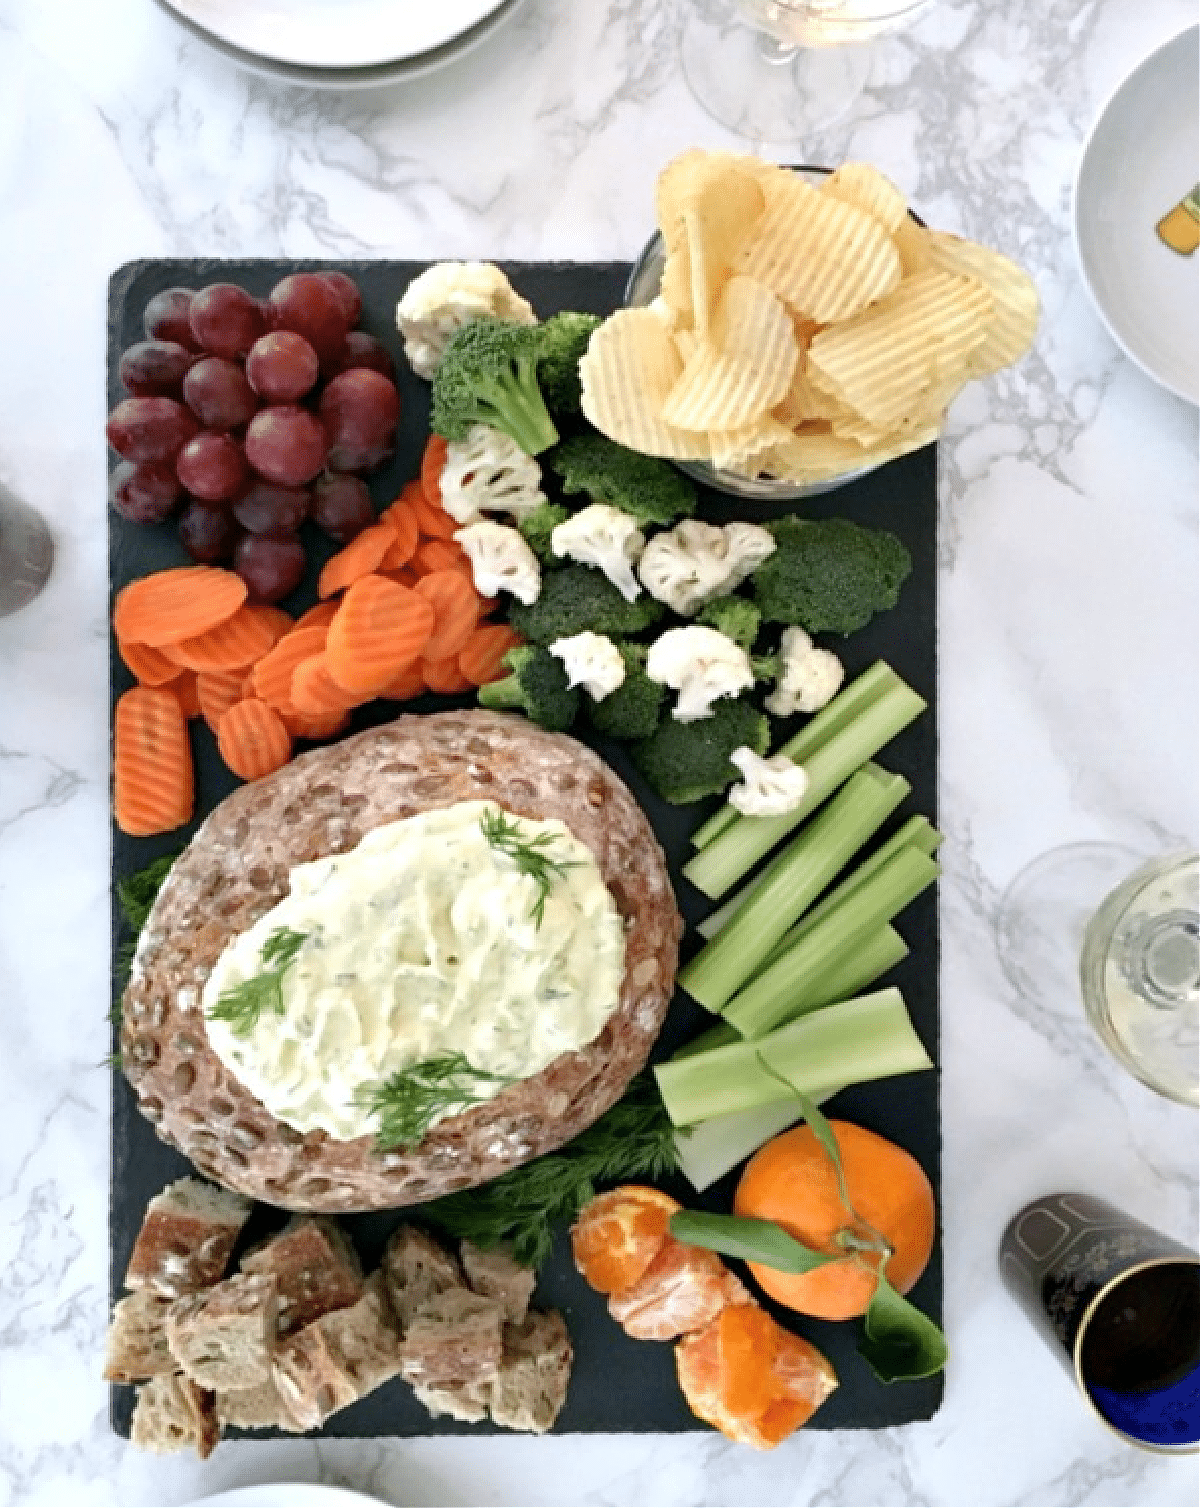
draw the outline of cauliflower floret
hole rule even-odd
[[[735,809],[745,815],[780,815],[795,810],[801,803],[809,784],[808,774],[804,768],[782,754],[764,758],[745,745],[731,753],[730,760],[742,773],[743,781],[729,788],[727,799]]]
[[[430,381],[438,368],[447,343],[457,328],[485,314],[517,324],[534,325],[538,320],[530,304],[515,292],[504,273],[491,263],[447,261],[433,265],[410,282],[396,308],[396,324],[404,338],[404,352],[414,373]]]
[[[440,478],[441,505],[459,524],[477,523],[486,513],[498,512],[510,515],[519,525],[548,500],[540,488],[541,468],[508,434],[485,424],[471,425],[465,440],[448,442],[446,458]]]
[[[708,601],[734,590],[775,548],[775,542],[768,529],[740,521],[721,527],[690,518],[653,536],[642,554],[638,574],[647,591],[682,616],[692,616]]]
[[[645,537],[634,518],[620,509],[604,504],[591,504],[552,529],[551,548],[554,554],[600,569],[629,602],[635,600],[642,590],[632,569],[646,547]]]
[[[626,672],[625,661],[617,645],[606,636],[586,631],[575,635],[558,639],[548,646],[550,652],[563,662],[570,686],[582,686],[594,702],[600,702],[623,683]]]
[[[828,650],[816,647],[808,633],[801,627],[793,626],[785,629],[781,637],[779,656],[780,669],[774,691],[763,701],[767,711],[778,717],[785,717],[797,712],[812,713],[824,707],[838,691],[844,679],[844,667],[835,654]]]
[[[454,539],[460,544],[470,560],[475,587],[485,598],[494,596],[501,590],[507,591],[528,607],[536,601],[541,591],[541,573],[537,558],[517,528],[486,520],[472,523],[454,533]]]
[[[720,632],[701,625],[691,625],[666,631],[649,648],[645,669],[648,678],[680,692],[672,716],[680,722],[694,721],[711,715],[714,702],[723,697],[733,697],[754,685],[755,677],[749,656],[738,644]]]

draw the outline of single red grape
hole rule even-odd
[[[171,341],[197,353],[201,348],[191,329],[189,316],[194,290],[182,287],[171,287],[153,295],[146,304],[143,315],[143,326],[147,339]]]
[[[256,481],[233,504],[233,514],[240,524],[252,534],[294,534],[308,515],[310,506],[310,493],[304,489],[279,486],[265,481]]]
[[[138,464],[171,461],[200,428],[196,419],[184,405],[169,397],[132,397],[117,404],[108,416],[106,434],[110,445],[124,459]]]
[[[353,326],[361,316],[363,304],[361,294],[355,281],[347,274],[338,270],[326,270],[316,274],[337,293],[343,307],[348,325]]]
[[[326,463],[331,471],[352,472],[371,470],[392,454],[395,430],[399,415],[399,397],[394,383],[380,373],[368,368],[354,368],[333,378],[320,395],[319,414],[330,440]]]
[[[229,358],[244,357],[254,342],[267,328],[266,316],[260,303],[242,288],[232,283],[214,283],[201,288],[194,296],[190,307],[189,320],[193,336],[203,349],[210,354]]]
[[[119,515],[133,522],[146,524],[161,523],[174,512],[184,491],[170,462],[147,463],[139,465],[124,461],[116,466],[110,479],[110,504]]]
[[[176,472],[185,489],[195,498],[208,502],[228,502],[243,490],[248,477],[248,470],[241,446],[230,435],[204,431],[193,438],[182,448],[176,459]]]
[[[206,429],[218,431],[228,431],[246,424],[258,409],[259,402],[247,379],[242,366],[235,360],[214,356],[207,356],[196,361],[184,378],[182,390],[184,400]]]
[[[261,336],[250,349],[246,359],[245,375],[253,391],[271,404],[291,403],[307,394],[316,384],[320,371],[319,359],[311,344],[301,335],[289,330],[276,330]]]
[[[260,409],[250,421],[245,434],[245,454],[250,464],[259,475],[269,481],[291,487],[303,486],[314,478],[324,465],[328,443],[323,425],[315,415],[296,405],[280,405]]]
[[[175,342],[160,340],[147,340],[129,347],[121,354],[118,369],[120,379],[127,391],[136,396],[163,396],[179,398],[183,380],[188,370],[198,359],[196,353]]]
[[[273,329],[291,331],[304,337],[312,346],[321,360],[330,358],[341,345],[350,326],[342,295],[317,273],[295,273],[285,277],[276,284],[269,294],[267,302]]]
[[[339,543],[347,543],[377,518],[367,485],[360,477],[342,473],[320,476],[313,485],[309,516],[326,533]]]
[[[178,527],[180,542],[189,556],[198,563],[211,564],[231,559],[242,532],[239,526],[227,509],[199,500],[191,500],[180,515]]]
[[[392,356],[377,338],[365,331],[351,330],[337,353],[325,366],[325,376],[332,377],[344,371],[356,368],[370,368],[390,379],[394,378],[395,366]]]
[[[296,535],[279,536],[247,533],[240,538],[234,551],[233,568],[247,584],[250,601],[257,603],[275,603],[288,595],[298,586],[304,575],[306,561],[303,545]]]

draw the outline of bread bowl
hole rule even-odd
[[[409,715],[300,756],[275,774],[237,789],[214,810],[172,868],[142,932],[122,1007],[121,1060],[142,1111],[163,1139],[224,1187],[284,1209],[305,1212],[351,1212],[411,1205],[481,1183],[567,1142],[611,1107],[646,1061],[661,1027],[673,989],[681,924],[661,847],[632,793],[596,753],[567,735],[546,733],[518,716],[479,710]],[[321,1129],[301,1131],[274,1116],[219,1059],[209,1042],[201,1000],[204,985],[225,948],[287,896],[293,866],[354,849],[367,832],[424,812],[484,799],[519,818],[562,822],[590,852],[624,925],[624,965],[616,1007],[593,1040],[556,1058],[543,1070],[509,1084],[490,1100],[438,1122],[417,1145],[381,1151],[372,1135],[341,1139]]]

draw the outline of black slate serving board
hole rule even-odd
[[[830,641],[851,678],[878,658],[885,658],[929,702],[929,711],[881,752],[880,763],[910,779],[913,791],[881,836],[917,812],[936,822],[936,452],[932,445],[852,484],[802,505],[810,517],[842,516],[896,531],[912,553],[913,569],[896,608],[844,641]],[[395,355],[402,410],[394,458],[367,479],[378,507],[389,502],[416,471],[427,434],[428,387],[408,370],[394,322],[395,303],[425,263],[244,260],[152,260],[125,264],[110,279],[108,320],[108,394],[110,407],[125,396],[116,372],[120,353],[141,338],[144,304],[160,289],[232,280],[261,297],[287,272],[337,267],[355,277],[365,302],[360,325],[383,340]],[[671,1345],[630,1340],[573,1268],[565,1233],[559,1232],[552,1257],[542,1269],[534,1303],[563,1311],[577,1352],[569,1397],[554,1429],[557,1434],[703,1431],[677,1387]],[[942,1399],[942,1377],[886,1386],[877,1381],[855,1349],[859,1325],[815,1322],[768,1304],[775,1316],[819,1346],[836,1368],[841,1384],[807,1428],[880,1428],[932,1417]],[[122,1279],[147,1203],[167,1183],[192,1171],[185,1159],[157,1139],[122,1074],[113,1073],[110,1223],[112,1300],[123,1295]],[[940,1161],[939,1075],[936,1070],[844,1090],[824,1108],[900,1142],[918,1158],[938,1190]],[[611,263],[503,263],[512,282],[542,317],[567,307],[605,314],[621,304],[629,266]],[[913,951],[884,981],[901,987],[917,1030],[934,1060],[938,1059],[938,927],[935,895],[929,891],[907,908],[897,923]],[[492,1427],[431,1418],[398,1380],[329,1419],[321,1434],[338,1437],[503,1433]],[[130,838],[113,827],[112,888],[162,854],[177,851],[204,815],[238,783],[219,760],[210,731],[199,719],[191,724],[197,783],[197,817],[191,828],[158,838]],[[681,910],[689,924],[702,919],[712,905],[680,878],[690,834],[715,804],[676,809],[659,800],[634,771],[621,746],[581,732],[630,784],[649,815],[669,860]],[[172,525],[132,525],[109,510],[110,592],[149,571],[187,562]],[[393,1227],[411,1211],[344,1217],[368,1268],[376,1262]],[[711,1018],[681,993],[675,1000],[654,1057],[665,1057]],[[353,714],[356,730],[406,712],[473,704],[469,696],[369,705]],[[308,524],[309,566],[306,579],[284,606],[296,613],[313,602],[319,565],[336,547]],[[940,1231],[932,1259],[910,1298],[940,1323],[943,1275]],[[664,1186],[692,1207],[728,1210],[736,1173],[699,1196],[681,1177]],[[780,512],[706,492],[699,515],[716,522]],[[111,1413],[114,1431],[128,1437],[134,1389],[113,1387]],[[126,933],[113,903],[113,1005],[119,1000]],[[243,1245],[283,1223],[285,1214],[259,1206],[243,1237]],[[112,645],[111,699],[133,683]],[[685,958],[698,944],[690,930],[683,945]]]

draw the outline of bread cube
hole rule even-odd
[[[253,1208],[249,1199],[194,1177],[186,1177],[166,1187],[150,1201],[124,1277],[125,1287],[132,1290],[146,1289],[172,1299],[210,1286],[223,1276],[238,1237]]]
[[[186,1295],[172,1303],[166,1315],[167,1342],[181,1369],[198,1385],[213,1390],[245,1389],[270,1380],[276,1341],[277,1283],[274,1274],[238,1273],[199,1293]]]

